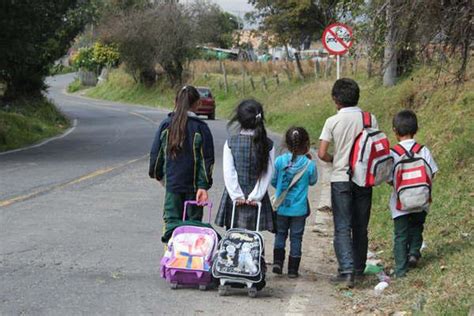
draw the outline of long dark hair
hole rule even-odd
[[[234,117],[229,122],[228,126],[230,126],[237,122],[240,124],[241,129],[247,129],[254,130],[253,143],[256,149],[256,171],[259,178],[265,174],[268,168],[269,152],[271,148],[267,138],[267,133],[264,124],[264,113],[262,104],[253,99],[247,99],[240,102],[235,111]]]
[[[188,117],[187,113],[191,108],[200,98],[199,92],[192,86],[185,86],[179,90],[176,96],[174,113],[169,127],[168,144],[168,153],[172,158],[176,158],[177,155],[182,149],[186,134],[186,128]]]
[[[297,155],[305,154],[309,147],[310,143],[309,135],[307,131],[302,127],[292,127],[287,130],[285,137],[285,142],[288,149],[292,154],[292,162],[296,160]]]

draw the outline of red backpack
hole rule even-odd
[[[363,126],[363,130],[356,138],[352,147],[349,159],[349,173],[352,182],[362,187],[371,187],[382,183],[388,181],[393,165],[393,157],[390,156],[390,145],[387,136],[381,131],[372,127],[372,115],[368,112],[362,112]]]
[[[415,143],[409,151],[402,146],[398,144],[391,150],[402,158],[395,164],[393,172],[393,184],[397,197],[396,209],[409,212],[427,208],[431,202],[432,172],[431,168],[425,159],[418,154],[424,146]]]

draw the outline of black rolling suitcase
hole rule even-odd
[[[264,241],[263,237],[258,231],[260,221],[261,209],[261,203],[257,203],[258,211],[257,216],[256,231],[246,230],[248,229],[233,228],[236,205],[234,201],[232,213],[231,228],[225,234],[219,244],[217,253],[212,268],[213,277],[219,280],[219,286],[218,291],[219,295],[228,295],[231,288],[246,288],[250,297],[257,297],[257,292],[265,287],[265,280],[266,266],[264,258]]]

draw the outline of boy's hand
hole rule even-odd
[[[206,190],[202,189],[198,189],[198,190],[196,194],[196,201],[198,201],[198,203],[204,203],[208,201],[208,194]]]
[[[318,156],[321,160],[326,162],[331,163],[333,162],[333,156],[328,153],[329,142],[322,140],[321,139],[320,144],[318,151]]]

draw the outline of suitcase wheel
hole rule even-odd
[[[199,286],[199,290],[204,291],[205,291],[209,288],[206,287],[208,286],[204,284],[200,284]]]
[[[170,288],[174,290],[178,288],[178,283],[176,282],[171,282],[170,284]]]
[[[257,296],[257,289],[256,287],[252,287],[248,289],[248,296],[252,298],[258,297]]]
[[[218,290],[219,297],[220,296],[227,296],[229,293],[229,286],[227,285],[219,285]]]

